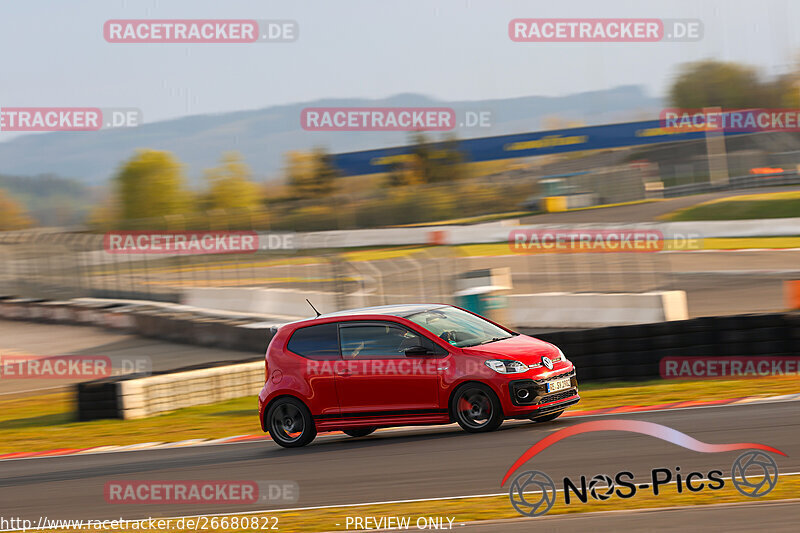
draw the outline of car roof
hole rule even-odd
[[[343,316],[366,315],[387,315],[401,317],[406,317],[421,312],[448,307],[447,305],[441,304],[398,304],[394,305],[387,305],[352,309],[339,311],[320,315],[318,318],[323,318]]]

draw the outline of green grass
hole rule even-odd
[[[155,417],[135,420],[100,420],[84,422],[76,421],[70,393],[51,394],[0,400],[0,453],[27,451],[38,451],[62,448],[85,448],[95,446],[132,444],[157,441],[175,441],[197,438],[218,438],[244,434],[261,433],[256,413],[257,401],[255,396],[240,398],[219,403],[182,409]]]
[[[733,220],[800,217],[800,191],[789,191],[791,192],[766,193],[738,196],[709,201],[663,215],[661,220],[679,221]]]
[[[468,217],[449,219],[422,223],[414,224],[403,224],[387,227],[424,227],[448,225],[457,225],[474,224],[522,217],[540,214],[539,211],[524,210],[526,211],[517,211],[480,215]]]
[[[132,420],[102,420],[83,422],[76,422],[70,393],[61,392],[32,396],[22,396],[0,400],[0,453],[48,450],[62,448],[85,448],[94,446],[134,444],[148,442],[175,441],[197,438],[219,438],[244,434],[262,434],[256,413],[257,401],[255,396],[236,399],[214,404],[183,409],[151,418]],[[800,393],[800,382],[793,376],[747,379],[688,381],[680,380],[658,380],[634,383],[587,384],[581,387],[582,401],[572,410],[589,410],[628,405],[652,405],[689,400],[713,400],[755,395],[772,395]]]
[[[562,212],[570,212],[592,210],[635,205],[643,204],[647,203],[660,202],[664,199],[654,199],[644,199],[621,202],[605,204],[602,204],[584,207],[567,209],[567,210]]]

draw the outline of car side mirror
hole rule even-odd
[[[431,353],[429,349],[423,346],[418,345],[416,346],[412,346],[404,350],[405,356],[419,356],[430,355]]]

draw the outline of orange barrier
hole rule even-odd
[[[752,168],[750,171],[751,174],[767,174],[780,173],[785,171],[781,168],[759,167],[761,168]]]
[[[788,280],[784,282],[784,290],[786,297],[787,308],[795,310],[800,309],[800,280]]]
[[[441,230],[437,230],[428,232],[428,244],[433,245],[445,245],[447,240],[447,235],[445,231]]]

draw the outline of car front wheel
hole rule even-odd
[[[458,388],[452,397],[451,404],[451,411],[456,422],[466,431],[472,433],[486,432],[495,430],[502,424],[504,417],[499,400],[490,387],[479,383],[468,383]]]
[[[282,447],[291,448],[304,446],[309,443],[316,437],[317,431],[311,414],[307,407],[298,399],[290,397],[284,397],[276,400],[269,408],[267,414],[267,426],[271,438]]]

